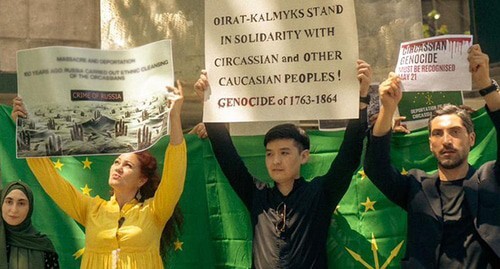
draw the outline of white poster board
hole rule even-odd
[[[205,94],[204,114],[203,121],[208,122],[291,121],[295,120],[358,118],[359,85],[357,78],[356,61],[358,57],[358,39],[354,4],[352,0],[329,1],[321,0],[306,1],[272,0],[239,1],[231,0],[206,0],[205,5],[205,44],[206,66],[211,87]]]
[[[396,73],[401,77],[403,86],[405,91],[470,91],[472,88],[471,76],[469,70],[469,64],[467,58],[468,54],[468,50],[472,44],[472,36],[468,35],[444,35],[402,43],[400,47],[399,59],[396,68]]]
[[[129,50],[111,51],[70,47],[47,47],[18,51],[18,89],[29,114],[27,118],[18,120],[17,133],[17,157],[107,154],[114,154],[144,149],[149,147],[168,132],[169,100],[175,99],[175,94],[167,91],[165,86],[174,84],[171,43],[169,39],[156,42]]]

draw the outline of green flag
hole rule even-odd
[[[398,106],[400,116],[405,116],[407,121],[422,120],[427,120],[431,115],[432,111],[436,110],[446,104],[453,104],[458,106],[463,104],[463,99],[461,91],[452,91],[442,92],[438,91],[434,92],[427,91],[423,92],[405,92]]]
[[[250,268],[252,257],[252,230],[248,213],[222,173],[214,157],[208,140],[201,140],[193,135],[186,135],[188,150],[188,169],[184,191],[180,203],[185,218],[183,232],[175,243],[175,247],[168,255],[167,268]],[[350,187],[332,217],[327,246],[330,268],[399,268],[399,260],[403,257],[405,248],[406,222],[405,212],[388,200],[365,176],[362,167],[355,173]],[[84,229],[62,212],[45,193],[31,173],[24,160],[15,160],[15,127],[10,117],[11,107],[0,106],[0,166],[3,183],[21,179],[32,187],[35,197],[34,225],[51,238],[59,254],[62,268],[79,268],[79,260],[72,256],[84,246]],[[110,165],[116,156],[80,156],[74,157],[51,158],[55,166],[60,168],[60,173],[81,191],[91,196],[109,197],[108,175]],[[392,157],[394,165],[403,173],[413,168],[418,168],[432,173],[436,168],[436,162],[429,151],[427,130],[418,130],[408,135],[395,134],[392,140]],[[325,173],[338,152],[344,132],[330,132],[310,131],[311,155],[309,163],[303,166],[302,173],[306,179]],[[469,162],[476,167],[485,162],[496,158],[496,141],[494,128],[485,111],[481,110],[474,115],[477,135],[476,144],[469,157]],[[252,174],[261,179],[270,180],[265,167],[265,152],[262,136],[233,137],[235,144]],[[150,149],[161,163],[168,141],[166,136]]]

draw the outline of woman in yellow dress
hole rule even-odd
[[[185,180],[187,160],[186,144],[183,136],[180,116],[183,99],[182,87],[178,81],[178,88],[172,87],[166,87],[171,91],[178,93],[179,98],[173,102],[170,113],[170,142],[166,150],[161,180],[156,175],[156,161],[152,155],[147,152],[139,152],[122,154],[115,160],[110,169],[108,182],[112,190],[112,196],[109,201],[98,197],[93,198],[83,194],[61,176],[56,170],[50,158],[27,158],[28,165],[46,192],[63,211],[85,227],[85,249],[82,257],[81,268],[164,268],[161,253],[165,254],[165,241],[171,240],[176,225],[166,224],[170,220],[180,220],[174,213],[183,190]],[[27,116],[22,104],[22,100],[14,100],[13,119],[19,116]]]

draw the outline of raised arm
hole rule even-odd
[[[489,59],[488,55],[482,52],[480,46],[476,44],[469,49],[468,61],[469,59],[469,69],[472,75],[473,85],[474,89],[478,91],[484,98],[488,112],[496,129],[497,139],[497,161],[496,166],[499,167],[500,163],[498,162],[500,155],[499,144],[500,138],[500,94],[498,91],[498,85],[493,84],[490,75]],[[500,181],[500,176],[496,178]]]
[[[177,99],[173,101],[172,107],[170,111],[170,144],[174,145],[178,145],[182,143],[184,139],[182,129],[181,115],[181,111],[184,99],[183,90],[182,84],[177,80],[177,88],[169,86],[167,86],[167,89],[174,92],[177,96]]]
[[[489,111],[494,112],[500,109],[500,95],[497,89],[498,86],[493,84],[490,76],[489,69],[489,59],[488,55],[482,52],[480,47],[477,43],[468,50],[469,70],[471,72],[473,84],[474,89],[478,91],[483,96]]]
[[[54,163],[49,158],[45,157],[46,158],[27,158],[27,163],[36,178],[44,190],[63,211],[82,225],[86,226],[87,209],[90,205],[93,198],[84,194],[79,191],[70,183],[61,176],[54,167]]]
[[[162,172],[162,178],[153,199],[153,208],[164,223],[171,217],[176,206],[183,192],[186,175],[187,165],[187,149],[182,130],[181,111],[184,99],[182,84],[177,80],[177,88],[168,86],[167,88],[178,96],[173,102],[170,112],[170,142],[165,154],[164,164]]]
[[[246,207],[250,209],[252,204],[252,198],[254,186],[254,179],[248,170],[238,153],[232,141],[228,131],[224,123],[205,123],[205,124],[209,139],[211,143],[214,154],[222,171],[228,180],[231,186],[246,206]]]
[[[349,187],[353,174],[359,166],[363,148],[363,143],[366,133],[368,124],[367,115],[367,108],[370,101],[365,98],[367,97],[372,77],[372,70],[370,65],[364,61],[358,59],[357,64],[358,73],[360,101],[359,106],[360,110],[358,119],[354,119],[350,120],[344,134],[343,142],[335,159],[332,163],[328,172],[322,177],[325,181],[325,191],[329,206],[333,210],[340,201]]]
[[[396,74],[391,72],[386,80],[379,85],[379,94],[381,102],[381,106],[379,115],[373,127],[372,133],[368,142],[364,165],[364,171],[373,183],[391,200],[406,210],[406,200],[408,193],[408,186],[409,182],[406,177],[401,175],[391,164],[390,159],[390,146],[392,123],[393,115],[402,96],[400,83],[400,79]]]
[[[29,167],[44,190],[64,212],[84,226],[85,225],[87,208],[90,204],[92,198],[83,194],[61,176],[54,167],[54,165],[50,158],[28,158],[27,161]],[[19,96],[13,99],[13,110],[11,114],[12,119],[16,121],[18,117],[26,117],[29,113],[25,108],[22,98]]]
[[[329,205],[333,210],[340,201],[348,189],[354,172],[359,168],[363,147],[363,142],[366,135],[367,127],[367,110],[366,109],[360,110],[359,119],[353,119],[349,120],[339,152],[333,161],[326,175],[319,178],[324,178],[325,182],[325,191],[327,195]]]
[[[207,134],[212,145],[212,149],[222,171],[228,180],[231,186],[243,202],[248,209],[250,209],[252,204],[252,198],[254,186],[254,178],[249,172],[243,161],[237,152],[227,129],[225,123],[204,123],[204,128],[198,127],[197,133],[201,138],[203,133]],[[206,72],[202,71],[200,77],[194,86],[195,90],[199,97],[203,100],[204,93],[210,86],[208,81]]]
[[[379,85],[379,96],[381,103],[380,111],[377,119],[373,128],[373,135],[378,137],[383,136],[390,132],[392,129],[392,119],[395,112],[398,104],[402,98],[401,85],[400,79],[395,73],[391,72],[386,80]]]

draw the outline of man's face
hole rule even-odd
[[[449,115],[444,115],[434,118],[431,122],[431,129],[429,138],[431,151],[438,161],[439,168],[450,169],[454,169],[466,163],[469,152],[475,141],[475,133],[468,133],[463,123],[461,118],[456,115],[453,114]]]
[[[309,155],[309,150],[302,150],[301,152],[296,143],[293,139],[277,139],[269,142],[266,147],[266,167],[271,178],[278,184],[292,181],[300,177],[300,171],[301,165],[307,162]]]

